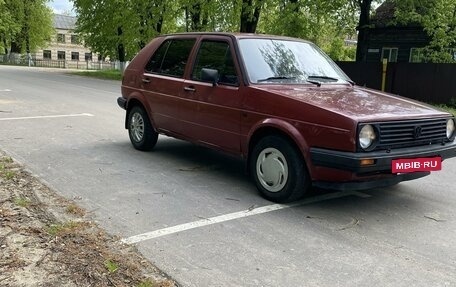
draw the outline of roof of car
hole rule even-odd
[[[268,39],[275,39],[288,40],[299,41],[310,42],[310,41],[303,39],[277,35],[260,34],[252,33],[244,33],[224,32],[185,32],[181,33],[177,33],[161,35],[161,36],[165,37],[170,36],[176,36],[183,35],[181,36],[190,35],[194,35],[198,36],[203,35],[224,36],[228,36],[233,37],[239,39],[251,38]]]

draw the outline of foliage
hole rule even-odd
[[[344,47],[343,41],[346,36],[355,34],[358,7],[354,5],[354,0],[239,0],[226,1],[222,0],[178,0],[174,1],[156,0],[149,1],[133,0],[94,1],[90,0],[72,0],[78,17],[77,30],[82,36],[87,46],[100,53],[113,59],[121,59],[123,55],[126,60],[130,59],[152,38],[159,34],[183,31],[234,31],[254,32],[292,36],[308,39],[315,42],[339,60],[352,59],[353,49]]]
[[[2,48],[1,53],[7,54],[7,50],[10,45],[12,39],[19,33],[21,29],[21,25],[17,20],[19,16],[14,14],[14,10],[5,3],[5,0],[0,0],[0,48]]]
[[[444,111],[448,112],[452,114],[456,117],[456,106],[448,105],[439,104],[435,106],[443,110]]]
[[[356,47],[354,46],[346,46],[344,40],[340,37],[335,37],[331,42],[329,48],[326,48],[326,52],[333,60],[338,61],[354,61],[356,56]]]
[[[52,24],[52,11],[46,6],[47,0],[31,0],[27,1],[15,0],[0,0],[0,39],[1,45],[5,52],[7,48],[11,48],[11,52],[18,53],[31,52],[47,44],[54,32]]]
[[[441,62],[445,63],[450,62],[456,62],[454,56],[450,53],[448,48],[456,48],[456,1],[452,0],[394,0],[396,5],[396,15],[397,22],[405,24],[413,23],[423,26],[425,31],[431,40],[428,46],[423,49],[424,54],[423,57],[425,61],[437,63]]]

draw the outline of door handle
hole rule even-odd
[[[190,87],[186,86],[188,87],[184,87],[184,91],[190,92],[194,92],[197,90],[195,88],[191,86]]]
[[[150,79],[148,78],[143,78],[142,81],[144,83],[150,83]]]

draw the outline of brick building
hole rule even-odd
[[[80,61],[98,61],[98,54],[94,53],[88,48],[84,47],[83,43],[76,33],[74,33],[76,18],[77,17],[64,15],[54,14],[54,18],[53,21],[56,32],[55,36],[51,40],[49,46],[32,53],[32,58],[36,60],[45,60]]]

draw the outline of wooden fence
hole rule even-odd
[[[425,102],[440,104],[456,104],[456,64],[441,64],[419,63],[388,63],[386,79],[386,91],[395,94]],[[382,63],[337,62],[347,75],[359,85],[380,90],[382,81]]]

